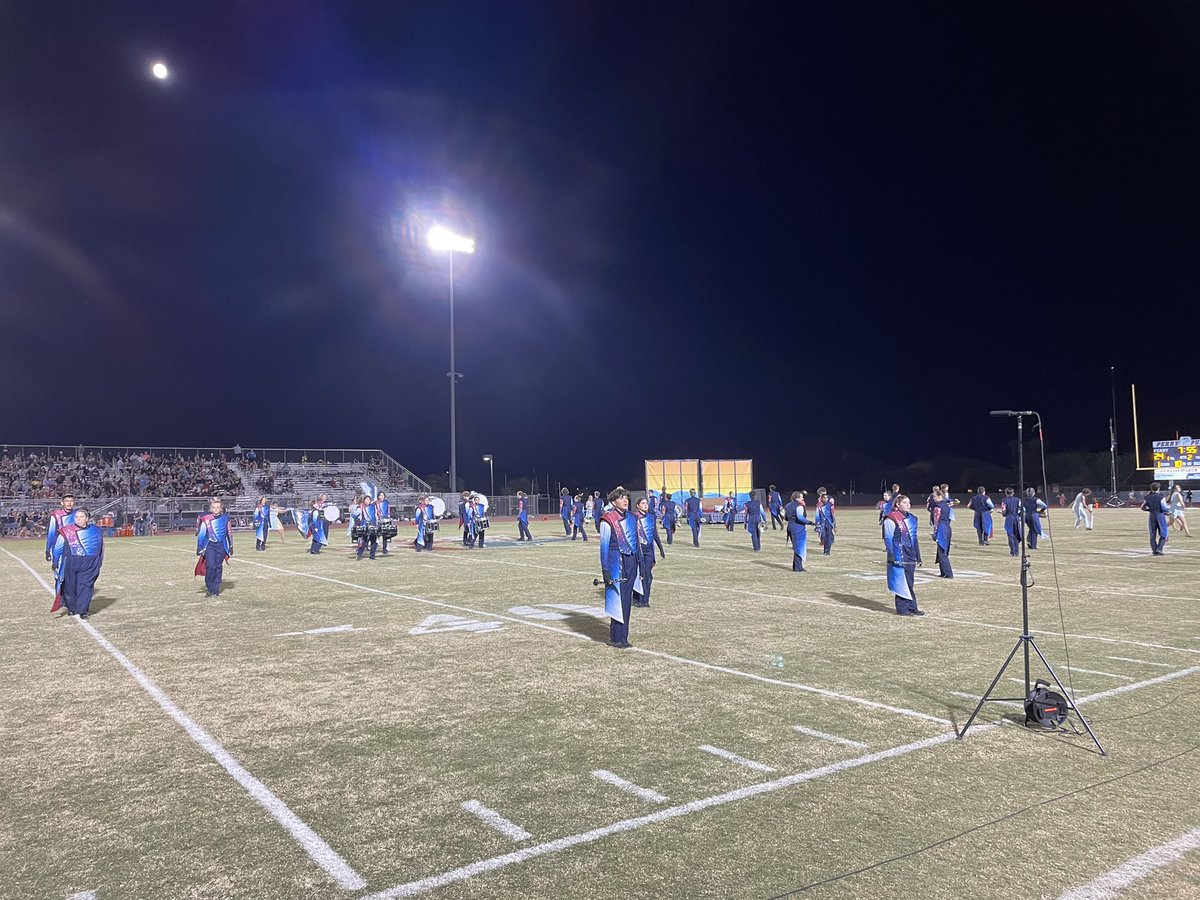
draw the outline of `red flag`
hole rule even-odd
[[[205,576],[207,571],[206,558],[203,554],[198,557],[194,572],[194,576]]]
[[[57,611],[63,606],[61,589],[56,591],[54,601],[51,610],[52,613]]]

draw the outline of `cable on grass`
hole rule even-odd
[[[807,891],[814,888],[838,882],[848,878],[881,868],[891,863],[911,858],[953,842],[961,838],[1011,820],[1031,811],[1123,780],[1159,767],[1187,755],[1200,751],[1200,743],[1171,755],[1119,775],[1113,776],[1029,805],[1004,815],[971,827],[953,835],[910,851],[846,872],[810,883],[781,894],[772,896],[769,900],[781,900]]]

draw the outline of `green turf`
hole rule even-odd
[[[949,734],[974,705],[950,692],[981,693],[1020,634],[1018,570],[1001,541],[981,549],[961,514],[953,559],[961,577],[918,585],[924,620],[892,615],[874,512],[843,511],[832,557],[810,540],[809,574],[793,575],[781,532],[766,532],[762,554],[751,554],[746,532],[707,525],[698,551],[683,532],[657,568],[652,608],[633,610],[630,652],[606,647],[607,620],[549,604],[599,608],[597,544],[563,541],[555,521],[535,522],[532,547],[499,540],[513,525],[493,527],[493,547],[467,553],[443,530],[435,554],[416,554],[398,542],[391,557],[356,563],[338,535],[331,550],[314,558],[294,533],[259,554],[241,533],[220,600],[204,600],[190,536],[110,540],[91,624],[366,879],[363,891],[343,891],[78,623],[48,615],[50,598],[18,561],[0,553],[0,810],[0,897],[45,899],[95,889],[99,898],[355,898],[702,799]],[[964,742],[950,740],[549,852],[436,888],[433,897],[773,897],[804,887],[804,897],[1052,897],[1200,825],[1200,676],[1199,672],[1082,705],[1111,757],[1101,759],[1086,736],[1037,733],[995,722],[1020,714],[992,704]],[[1102,510],[1094,532],[1073,531],[1066,512],[1052,512],[1069,648],[1064,649],[1049,546],[1034,554],[1031,618],[1040,647],[1071,681],[1079,698],[1200,666],[1200,542],[1173,536],[1166,557],[1149,557],[1143,513]],[[1130,888],[1121,896],[1182,898],[1200,895],[1200,854],[1191,853]],[[516,843],[460,808],[475,799],[533,834]],[[432,616],[454,616],[502,628],[411,634]],[[590,775],[602,768],[669,798],[658,804],[623,792]],[[775,769],[757,772],[698,750],[702,744],[722,748]],[[37,541],[0,544],[46,575]],[[866,744],[864,750],[803,735],[794,724]],[[343,625],[354,631],[286,637],[278,634]],[[1015,698],[1023,687],[1005,679],[999,691]],[[564,618],[531,618],[529,607]]]

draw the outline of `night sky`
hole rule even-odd
[[[0,6],[0,326],[4,359],[0,428],[7,443],[383,447],[420,475],[448,468],[448,260],[423,246],[426,228],[439,221],[477,238],[478,253],[455,259],[460,474],[482,485],[492,452],[498,478],[548,472],[574,485],[639,478],[643,457],[754,457],[758,482],[786,485],[850,478],[869,458],[899,464],[944,453],[1007,461],[1013,424],[986,416],[991,407],[1040,409],[1051,448],[1107,450],[1111,366],[1116,366],[1120,449],[1133,449],[1128,384],[1137,382],[1143,455],[1150,439],[1198,432],[1194,361],[1200,226],[1200,4],[1016,4],[416,3],[287,1],[227,3],[10,3]],[[148,76],[156,57],[173,68],[167,83]]]

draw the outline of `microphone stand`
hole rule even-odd
[[[1022,632],[999,670],[960,731],[955,734],[959,740],[963,738],[986,702],[1025,702],[1031,692],[1031,648],[1036,654],[1049,673],[1066,702],[1067,708],[1075,713],[1102,756],[1108,756],[1107,752],[1077,707],[1073,699],[1036,643],[1030,632],[1029,621],[1029,573],[1031,564],[1027,552],[1027,527],[1024,521],[1024,502],[1025,492],[1023,442],[1024,438],[1023,419],[1025,415],[1037,415],[1039,434],[1041,429],[1040,415],[1032,411],[999,410],[990,412],[994,416],[1016,417],[1017,421],[1018,467],[1018,494],[1021,554],[1020,559],[1020,579],[1022,602]],[[999,698],[991,695],[1019,650],[1023,650],[1024,668],[1025,696],[1020,698]],[[1027,711],[1025,725],[1031,721]]]

